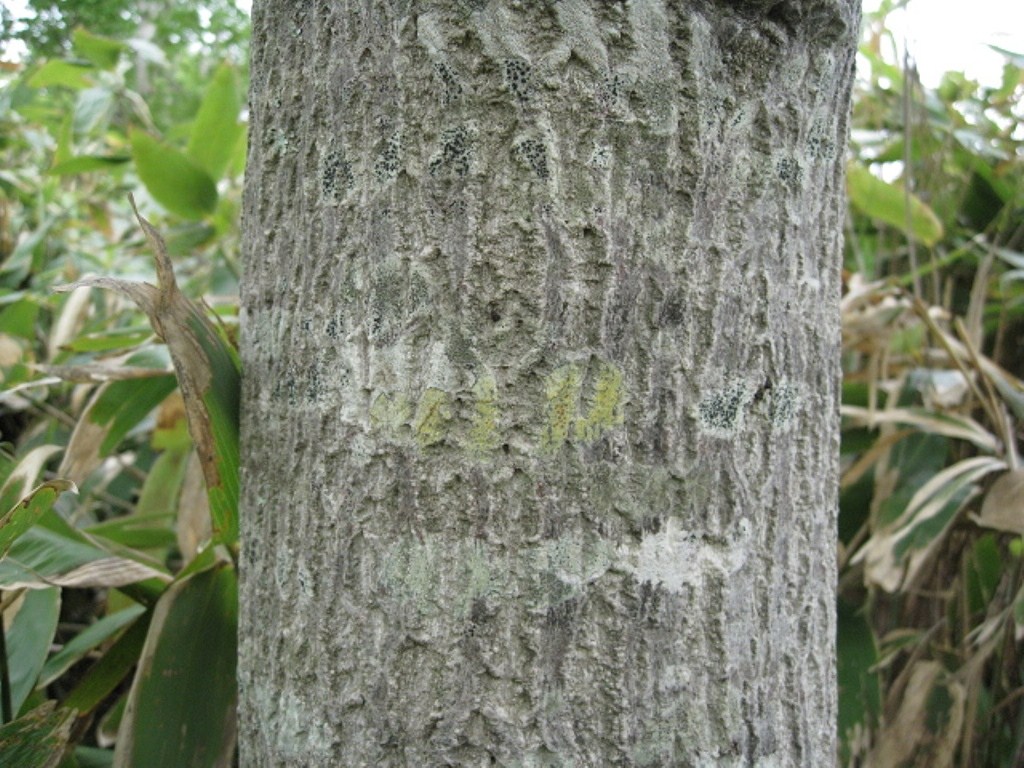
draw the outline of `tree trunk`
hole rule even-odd
[[[241,761],[243,766],[827,766],[835,761],[834,609],[840,268],[844,150],[859,10],[858,0],[632,0],[392,0],[388,2],[257,0],[253,9],[251,131],[244,222],[243,562],[241,635]]]

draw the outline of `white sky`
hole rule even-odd
[[[991,43],[1024,55],[1024,2],[1020,0],[911,0],[908,10],[891,13],[888,20],[898,42],[905,40],[926,85],[935,87],[943,71],[963,70],[968,76],[993,85],[998,83],[1003,59],[986,46]],[[16,18],[24,13],[26,0],[0,0]],[[880,0],[863,0],[865,12],[877,9]],[[235,0],[240,7],[248,9],[252,0]]]
[[[1004,58],[987,47],[991,44],[1024,55],[1024,3],[1020,0],[912,0],[905,11],[895,11],[888,16],[887,23],[901,49],[904,39],[926,86],[935,87],[945,71],[960,70],[971,78],[993,86],[1000,82]],[[876,10],[880,0],[863,0],[864,13]]]

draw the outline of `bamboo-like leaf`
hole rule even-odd
[[[0,489],[0,514],[6,513],[27,496],[34,485],[44,465],[50,458],[61,450],[59,446],[49,445],[43,445],[35,448],[28,452],[18,463]]]
[[[171,581],[166,574],[140,556],[136,559],[115,554],[113,543],[110,550],[99,547],[100,539],[89,537],[74,528],[51,510],[42,515],[36,524],[16,539],[6,557],[0,560],[0,589],[26,588],[35,589],[49,586],[120,587],[153,580],[157,583]]]
[[[78,634],[46,661],[39,676],[38,686],[47,686],[62,675],[73,665],[84,658],[88,653],[102,644],[141,616],[145,610],[143,606],[133,605],[96,621]]]
[[[75,712],[67,708],[55,709],[55,701],[48,701],[18,719],[0,727],[0,765],[14,768],[18,766],[37,768],[55,768],[60,764],[69,741],[75,720]]]
[[[39,674],[44,664],[57,627],[60,607],[60,590],[52,588],[26,591],[13,606],[7,610],[5,618],[11,620],[6,632],[6,643],[9,667],[13,712],[17,713],[37,684]]]
[[[85,674],[65,700],[64,705],[83,714],[91,713],[127,676],[137,663],[145,641],[153,614],[153,610],[147,610],[132,623],[104,654]]]
[[[1024,468],[1005,473],[997,478],[988,492],[982,504],[980,515],[971,517],[978,525],[1017,534],[1024,534]]]
[[[120,727],[114,762],[115,767],[176,768],[180,766],[220,766],[229,764],[235,741],[237,622],[237,584],[235,570],[224,563],[174,583],[159,600]]]
[[[961,461],[935,475],[914,494],[904,512],[891,524],[875,532],[850,562],[864,562],[866,581],[876,584],[890,592],[896,591],[901,585],[914,578],[940,543],[956,515],[977,492],[975,483],[988,474],[1006,468],[1004,460],[991,457],[976,457]]]
[[[188,158],[210,175],[215,180],[222,177],[232,158],[234,149],[241,137],[244,129],[239,121],[240,103],[235,72],[229,65],[222,65],[214,74],[205,92],[193,125],[187,149]]]
[[[188,219],[198,219],[213,212],[216,208],[218,197],[216,186],[209,174],[176,149],[161,143],[142,131],[136,130],[130,134],[132,154],[141,179],[154,199],[170,211]]]
[[[943,235],[943,226],[933,211],[919,198],[903,189],[877,178],[865,166],[852,162],[847,168],[847,189],[851,203],[867,215],[891,225],[914,237],[926,245],[933,246]]]
[[[0,520],[0,558],[6,555],[16,540],[30,529],[52,506],[61,493],[68,491],[78,493],[74,483],[64,480],[53,480],[42,484],[7,512]]]
[[[939,414],[924,409],[908,408],[895,408],[882,411],[873,411],[862,407],[845,405],[840,408],[842,417],[849,420],[851,425],[871,428],[884,423],[899,424],[914,426],[924,432],[969,441],[986,452],[995,453],[999,448],[999,441],[993,434],[976,421],[968,417]]]
[[[947,677],[938,662],[929,660],[915,662],[893,716],[883,729],[866,764],[881,766],[914,765],[927,765],[931,768],[950,768],[963,724],[966,699],[964,684]],[[940,687],[945,689],[946,696],[934,697],[933,692]],[[924,762],[906,762],[913,758]],[[937,733],[933,728],[942,728]]]
[[[153,375],[154,367],[160,362],[150,349],[133,355],[122,369],[126,371],[143,371],[146,375],[138,376],[125,375],[98,388],[76,424],[58,472],[59,475],[82,485],[88,476],[100,463],[102,458],[110,455],[128,432],[134,428],[177,387],[174,374],[163,372]]]
[[[227,544],[234,552],[238,536],[238,406],[240,374],[236,355],[199,307],[185,297],[178,288],[164,241],[157,231],[135,210],[136,216],[155,254],[159,286],[104,277],[90,278],[61,290],[70,290],[79,285],[91,285],[115,290],[132,298],[147,315],[155,330],[165,341],[172,357],[185,404],[189,428],[201,462],[208,493],[215,541]]]

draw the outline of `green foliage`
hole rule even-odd
[[[1016,650],[1024,634],[1022,546],[1024,497],[1019,481],[1024,389],[1024,289],[1020,269],[1024,264],[1024,145],[1022,56],[1007,53],[1002,83],[988,88],[948,72],[937,89],[927,89],[897,61],[882,11],[868,20],[862,53],[869,66],[862,73],[854,109],[853,150],[858,159],[848,169],[850,212],[843,311],[844,361],[839,638],[841,760],[844,765],[963,766],[1017,767],[1024,755],[1024,664]]]
[[[0,765],[225,765],[234,750],[238,435],[238,360],[231,343],[236,317],[238,222],[245,126],[241,119],[246,75],[242,62],[248,23],[233,26],[234,4],[105,3],[55,2],[17,36],[37,43],[23,65],[0,72],[0,143],[8,161],[0,172],[0,423],[5,443],[0,451],[0,606],[7,624],[0,656],[11,663],[0,671],[5,706],[0,727]],[[167,243],[126,201],[132,190],[167,235]],[[185,294],[204,297],[218,317],[187,299]],[[140,304],[142,311],[116,293],[91,290],[89,285],[115,289]],[[135,39],[151,22],[149,42]]]

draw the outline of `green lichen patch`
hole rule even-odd
[[[609,363],[601,362],[586,416],[575,423],[575,434],[577,439],[589,443],[596,441],[606,432],[623,423],[623,379],[621,371]]]
[[[404,394],[390,393],[383,393],[378,396],[371,405],[370,412],[371,425],[386,432],[397,433],[401,427],[409,423],[412,416],[412,406],[408,398]]]
[[[416,440],[420,447],[424,448],[440,442],[445,438],[452,416],[449,395],[441,389],[431,387],[426,389],[420,397],[413,426]]]
[[[497,403],[497,385],[493,376],[486,375],[479,378],[473,388],[474,402],[472,420],[468,437],[468,447],[472,453],[485,454],[496,449],[502,442],[499,427],[500,410]]]
[[[555,452],[568,440],[576,415],[581,386],[581,376],[579,367],[575,365],[566,365],[554,370],[544,381],[545,403],[545,418],[540,440],[540,450],[545,453]]]

